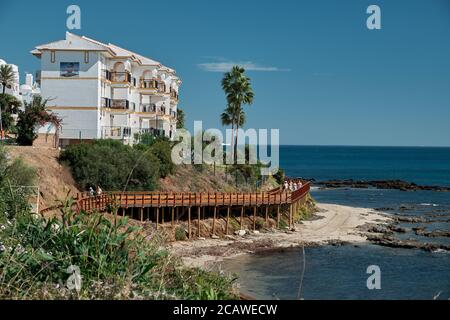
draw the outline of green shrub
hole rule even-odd
[[[36,174],[35,170],[25,164],[21,158],[11,160],[8,158],[6,150],[0,146],[0,212],[5,213],[8,217],[13,218],[16,214],[16,213],[29,208],[28,197],[33,190],[29,187],[35,185]]]
[[[182,226],[178,226],[175,230],[175,239],[178,241],[182,241],[186,240],[186,232],[184,227]]]
[[[175,167],[171,159],[171,147],[169,142],[164,140],[159,139],[153,143],[150,148],[150,152],[159,159],[160,167],[160,174],[162,178],[163,178],[174,172]]]
[[[256,229],[259,230],[263,229],[265,225],[265,219],[264,219],[260,217],[256,217],[255,226]]]
[[[160,165],[159,160],[150,152],[145,152],[142,150],[125,145],[118,141],[110,140],[99,140],[89,144],[83,144],[71,145],[61,153],[60,161],[67,164],[70,168],[73,176],[75,180],[82,189],[87,189],[91,187],[101,186],[105,190],[122,190],[126,185],[128,190],[153,190],[156,188],[159,176]]]

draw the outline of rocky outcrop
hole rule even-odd
[[[416,235],[427,237],[450,237],[450,231],[438,230],[430,231],[426,231],[425,228],[415,228],[413,229]]]
[[[341,180],[335,179],[337,180],[331,180],[315,182],[314,184],[319,186],[323,188],[365,188],[388,189],[394,189],[404,191],[419,191],[423,190],[430,191],[437,191],[446,192],[450,191],[450,187],[442,186],[433,186],[419,185],[414,183],[401,180],[352,180],[354,179]]]
[[[385,234],[379,235],[374,234],[372,235],[368,235],[367,239],[370,241],[379,245],[396,248],[405,248],[412,249],[410,248],[420,249],[428,251],[445,250],[450,251],[450,245],[444,244],[424,243],[409,239],[407,240],[403,240],[397,239],[390,235]]]

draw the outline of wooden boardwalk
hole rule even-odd
[[[212,235],[215,235],[216,220],[221,211],[226,211],[226,234],[228,234],[231,214],[238,212],[241,229],[243,225],[244,214],[249,212],[253,222],[253,227],[255,231],[257,215],[262,213],[267,224],[270,213],[276,214],[277,227],[279,227],[282,213],[285,213],[288,219],[289,228],[293,225],[293,215],[304,201],[310,190],[310,183],[306,182],[301,188],[292,192],[283,190],[279,188],[266,192],[220,193],[163,192],[145,192],[140,191],[118,192],[106,192],[101,195],[91,196],[87,193],[79,193],[75,198],[75,211],[80,212],[103,212],[114,208],[123,216],[128,215],[141,221],[150,220],[154,221],[157,229],[162,224],[170,221],[173,226],[179,219],[181,210],[181,216],[187,218],[188,228],[188,238],[192,236],[192,213],[196,211],[197,215],[197,233],[200,238],[200,223],[203,210],[203,220],[205,216],[205,211],[209,212],[209,218],[213,219]],[[169,221],[164,218],[169,216]]]

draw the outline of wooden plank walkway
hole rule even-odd
[[[117,207],[121,208],[174,207],[195,207],[242,206],[246,207],[250,206],[273,205],[292,204],[297,202],[308,194],[310,190],[310,183],[306,182],[302,187],[295,191],[283,191],[279,188],[267,192],[231,193],[201,193],[179,192],[138,191],[118,192],[107,192],[98,196],[90,196],[86,193],[78,194],[76,198],[77,210],[88,212],[105,210],[107,206],[114,203]]]
[[[226,222],[225,234],[229,234],[230,218],[236,215],[233,211],[237,213],[240,229],[244,228],[244,214],[250,210],[249,218],[255,231],[258,211],[264,215],[266,224],[268,225],[270,211],[276,219],[276,224],[279,229],[282,215],[286,214],[290,229],[294,222],[294,213],[298,211],[300,206],[305,200],[310,191],[310,183],[306,182],[301,188],[292,192],[279,188],[264,192],[230,193],[209,193],[141,191],[117,192],[105,192],[101,195],[91,196],[87,193],[80,193],[75,197],[74,210],[87,213],[107,211],[112,208],[120,211],[122,216],[129,212],[133,218],[143,221],[152,217],[157,229],[162,224],[166,222],[164,213],[169,214],[172,226],[182,218],[187,219],[188,229],[188,239],[193,236],[192,225],[197,226],[197,236],[201,237],[201,220],[205,218],[205,211],[209,212],[209,218],[213,218],[210,236],[216,235],[216,219],[220,219],[220,210],[226,210],[226,217],[221,216]],[[193,210],[197,212],[196,219],[192,219]],[[44,209],[41,213],[52,210],[57,208]]]

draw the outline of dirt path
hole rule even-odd
[[[244,236],[230,236],[225,240],[212,239],[177,242],[171,243],[171,251],[175,254],[182,257],[185,263],[192,266],[207,267],[226,258],[238,255],[251,253],[260,250],[292,247],[304,245],[320,245],[333,242],[361,243],[367,241],[366,234],[358,228],[366,224],[384,224],[391,220],[387,216],[366,208],[355,208],[346,206],[330,204],[318,204],[319,211],[312,220],[296,224],[295,231],[270,231],[262,233],[248,233]]]

